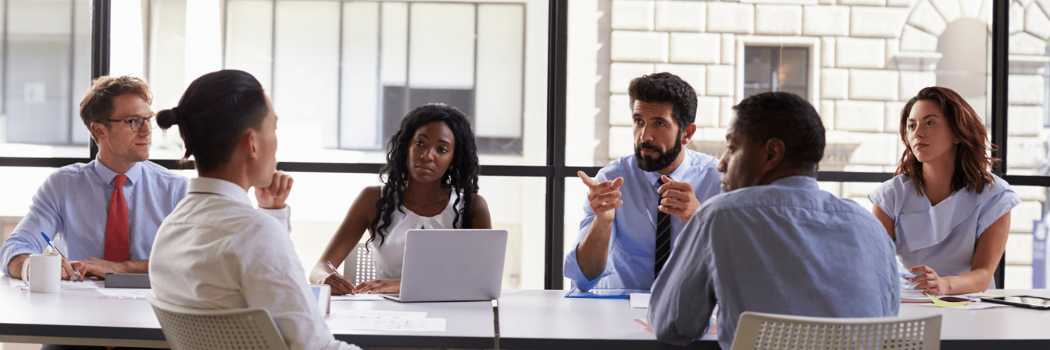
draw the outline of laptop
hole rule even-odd
[[[382,295],[388,299],[404,302],[476,301],[498,299],[500,295],[508,234],[506,230],[476,229],[419,229],[407,231],[404,259],[402,269],[400,295]]]

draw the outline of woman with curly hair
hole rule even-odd
[[[399,129],[390,139],[386,165],[382,168],[380,178],[384,185],[364,188],[352,204],[346,216],[311,273],[310,282],[330,284],[334,295],[365,293],[399,293],[407,229],[491,228],[489,212],[485,200],[477,194],[479,166],[474,137],[466,116],[455,108],[440,104],[428,104],[417,108],[408,113],[402,121]],[[366,229],[370,234],[367,245],[375,259],[377,280],[365,282],[356,286],[329,269],[326,262],[340,263],[360,240]]]
[[[993,287],[993,274],[1003,254],[1009,233],[1010,211],[1021,202],[1005,181],[990,172],[991,166],[999,160],[987,155],[995,146],[988,143],[986,127],[972,108],[954,91],[941,87],[927,87],[906,103],[901,115],[900,132],[905,148],[894,178],[879,187],[868,196],[873,203],[873,213],[884,225],[902,262],[916,275],[908,280],[917,283],[914,289],[925,289],[928,294],[960,294],[980,292]]]

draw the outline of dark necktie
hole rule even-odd
[[[666,262],[670,252],[671,228],[671,215],[658,211],[657,216],[657,220],[655,242],[655,252],[654,279],[658,277],[663,267]],[[657,181],[661,187],[664,183],[662,178]],[[658,205],[661,198],[658,193]]]
[[[124,262],[129,261],[129,225],[128,210],[122,187],[128,178],[122,174],[118,174],[114,179],[114,188],[109,204],[106,228],[105,233],[105,241],[104,260],[115,262]]]

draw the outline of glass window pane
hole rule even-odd
[[[472,121],[482,164],[544,164],[546,160],[547,1],[531,0],[524,4],[473,2],[444,3],[418,2],[274,1],[254,0],[203,1],[159,0],[144,6],[132,0],[118,0],[114,5],[124,14],[147,18],[149,23],[120,23],[122,29],[130,32],[114,38],[122,58],[113,62],[111,69],[115,74],[143,74],[142,62],[148,62],[148,78],[156,91],[155,111],[174,106],[188,84],[202,74],[222,68],[246,70],[256,76],[273,99],[274,106],[283,123],[278,133],[283,146],[278,158],[284,161],[315,162],[383,163],[385,146],[406,113],[420,104],[439,102],[459,107]],[[154,135],[154,158],[179,158],[182,153],[177,131]],[[143,51],[141,41],[150,45]]]
[[[7,23],[6,81],[2,105],[4,110],[5,119],[3,136],[6,143],[69,146],[73,144],[73,128],[83,128],[83,122],[72,118],[71,105],[73,62],[73,7],[70,1],[10,1],[5,16]],[[49,147],[32,156],[50,157],[47,151],[84,156],[84,148]]]
[[[1009,47],[1008,110],[1008,137],[1006,145],[999,145],[1008,147],[1007,158],[1007,175],[1050,175],[1050,162],[1047,145],[1050,135],[1050,85],[1050,52],[1047,48],[1047,39],[1050,39],[1050,34],[1039,31],[1016,31],[1011,29]],[[1033,7],[1014,0],[1011,6],[1011,28],[1016,26],[1014,21],[1021,21],[1025,23],[1036,23],[1047,20],[1047,16],[1039,6]]]
[[[341,124],[340,147],[354,149],[373,149],[382,147],[378,130],[379,121],[375,118],[379,113],[379,75],[375,69],[378,65],[380,51],[380,3],[345,3],[343,7],[342,81],[353,83],[343,85],[341,98],[344,105],[340,112]]]
[[[258,79],[266,91],[272,91],[273,73],[273,2],[266,0],[238,0],[226,2],[225,58],[224,67],[228,69],[239,69],[250,73]]]
[[[1023,202],[1011,211],[1011,217],[1010,236],[1007,242],[1006,255],[1005,288],[1012,289],[1047,288],[1047,277],[1046,232],[1036,230],[1035,222],[1045,217],[1047,210],[1048,188],[1033,186],[1011,186]]]
[[[746,96],[762,91],[788,91],[807,98],[823,117],[830,151],[822,170],[873,172],[892,172],[904,150],[900,147],[899,126],[901,108],[923,87],[938,85],[956,89],[986,119],[988,110],[991,1],[946,2],[942,9],[929,2],[885,2],[853,6],[820,3],[776,5],[697,1],[615,1],[569,3],[568,126],[573,132],[567,140],[567,163],[575,166],[601,166],[634,151],[627,87],[631,79],[647,74],[666,71],[676,74],[691,84],[699,96],[696,117],[697,132],[687,147],[698,150],[720,148],[733,114],[732,107]],[[1012,29],[1011,56],[1017,55],[1015,41],[1022,36],[1038,49],[1039,70],[1045,62],[1045,41],[1025,31],[1025,16],[1013,16],[1023,23]],[[1040,6],[1025,2],[1025,11],[1035,14]],[[1028,94],[1046,90],[1040,86],[1024,91]],[[1011,95],[1021,87],[1012,79]],[[1042,129],[1026,126],[1028,135]],[[1033,149],[1045,151],[1045,147],[1032,144]],[[1034,155],[1023,153],[1034,163]]]
[[[477,73],[476,80],[477,118],[475,135],[480,139],[491,139],[504,145],[509,143],[516,144],[520,153],[522,130],[522,115],[524,67],[524,7],[517,5],[478,5]]]
[[[418,3],[410,5],[409,72],[409,87],[417,88],[474,89],[475,30],[476,29],[475,6],[470,4],[438,4]]]
[[[321,161],[308,156],[310,150],[338,148],[339,69],[340,3],[327,1],[281,1],[277,3],[274,33],[274,85],[272,96],[275,111],[283,123],[278,131],[284,150],[296,149],[308,151],[296,156],[303,161]]]

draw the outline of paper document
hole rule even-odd
[[[335,330],[367,330],[390,331],[423,331],[446,332],[446,319],[440,318],[420,318],[414,319],[392,320],[358,319],[340,319],[334,320],[330,318],[328,321],[329,328]]]
[[[377,294],[358,294],[356,295],[350,295],[332,296],[331,299],[333,301],[381,301],[388,300]]]
[[[421,319],[425,318],[428,312],[415,312],[393,311],[371,310],[342,310],[337,313],[332,313],[331,318],[338,319],[361,319],[384,320],[398,320]]]
[[[154,297],[154,292],[150,289],[127,289],[105,288],[96,290],[103,295],[102,299],[117,299],[140,300],[145,300],[146,296]]]
[[[645,293],[630,293],[629,297],[630,303],[630,308],[641,309],[647,309],[650,299],[651,294]]]
[[[903,303],[930,303],[931,301],[927,295],[920,290],[908,289],[901,289],[900,294],[902,304]]]
[[[1009,305],[997,304],[988,302],[972,303],[972,302],[967,305],[963,306],[955,307],[955,309],[972,310],[976,310],[996,308],[1009,307]]]
[[[88,289],[97,289],[101,288],[102,281],[91,280],[87,280],[80,282],[74,281],[60,280],[60,289],[65,290]],[[19,288],[24,290],[28,290],[28,287],[22,280],[18,279],[9,278],[10,287]]]

